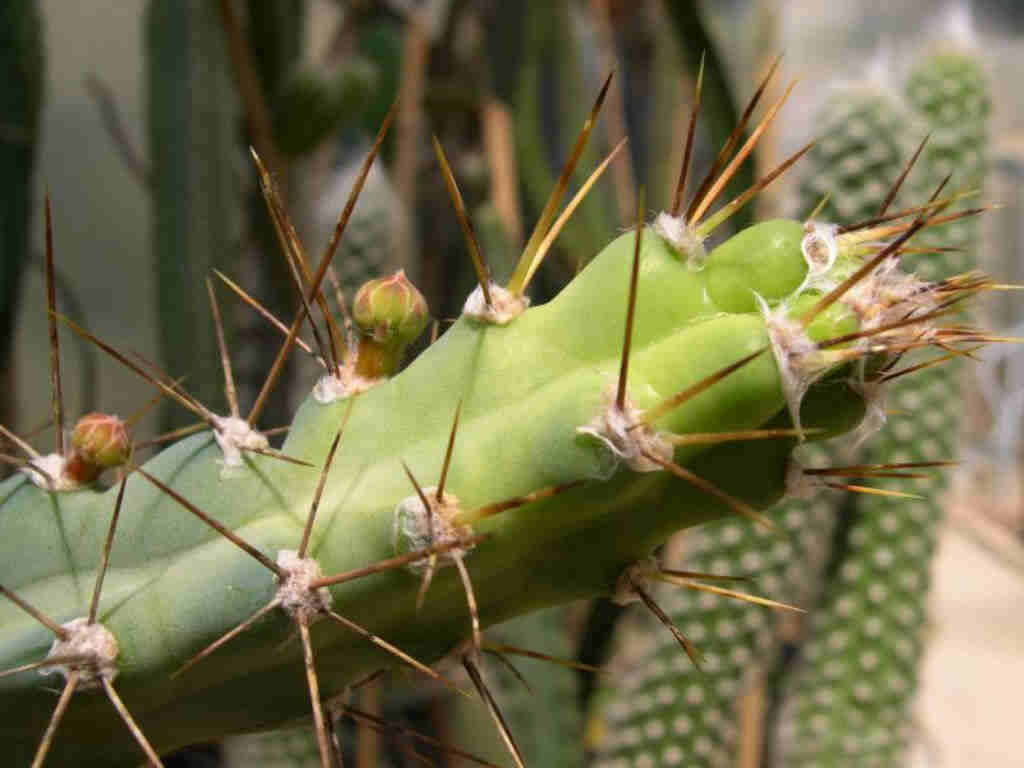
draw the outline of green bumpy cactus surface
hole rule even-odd
[[[763,509],[785,494],[794,437],[738,443],[668,445],[671,435],[789,426],[791,412],[818,438],[851,429],[861,420],[865,402],[839,375],[846,367],[842,349],[817,350],[813,343],[857,330],[858,314],[839,301],[817,315],[805,332],[789,324],[814,305],[820,289],[857,269],[860,258],[844,254],[809,284],[800,222],[779,220],[757,224],[714,249],[696,270],[653,230],[645,229],[639,256],[636,310],[624,411],[615,402],[635,236],[628,232],[607,246],[556,298],[498,326],[465,315],[402,373],[359,394],[354,403],[308,399],[296,415],[282,450],[313,468],[246,453],[240,466],[232,467],[208,432],[184,439],[144,464],[144,470],[270,558],[297,548],[326,455],[347,412],[346,427],[324,487],[308,553],[326,575],[366,566],[396,554],[396,506],[408,511],[414,492],[402,468],[403,460],[424,487],[437,484],[454,412],[462,409],[444,499],[464,512],[554,486],[563,492],[472,524],[485,538],[463,554],[484,626],[539,608],[616,591],[625,568],[645,559],[671,532],[735,512],[738,501]],[[136,472],[129,476],[98,618],[118,643],[116,688],[157,751],[308,715],[310,704],[292,619],[278,608],[210,656],[172,677],[195,653],[269,603],[279,586],[272,572],[201,522]],[[0,582],[61,623],[85,614],[117,488],[52,494],[21,475],[0,483]],[[440,569],[417,614],[418,574],[394,569],[330,588],[334,609],[420,659],[433,662],[467,640],[470,626],[462,584],[452,568]],[[137,748],[101,696],[87,690],[74,695],[50,752],[49,764],[105,765],[138,761]],[[6,711],[0,730],[12,764],[26,764],[55,705],[50,680],[27,672],[0,679]],[[311,627],[321,694],[329,698],[360,676],[395,661],[361,636],[326,620]],[[0,602],[0,670],[41,660],[51,645],[51,634],[12,604]],[[644,410],[759,351],[764,352],[640,430],[624,430]],[[718,495],[700,489],[637,455],[637,440],[718,487]],[[809,366],[820,376],[800,403],[788,374]],[[754,293],[775,307],[760,311]]]

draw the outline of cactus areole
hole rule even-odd
[[[622,402],[616,402],[635,236],[631,231],[612,242],[551,302],[530,308],[504,326],[462,317],[402,372],[357,395],[324,485],[303,564],[328,577],[396,557],[396,511],[415,493],[401,464],[432,494],[445,460],[453,411],[462,408],[441,507],[458,509],[438,530],[464,526],[480,539],[458,551],[473,582],[482,627],[537,609],[586,597],[613,594],[625,569],[648,556],[671,532],[745,509],[767,509],[785,494],[796,435],[745,441],[682,441],[679,436],[787,427],[798,421],[809,440],[856,428],[867,406],[857,381],[880,355],[934,332],[924,323],[858,336],[919,303],[934,287],[910,281],[894,296],[891,258],[872,267],[866,257],[841,255],[809,280],[800,221],[761,222],[713,249],[698,270],[651,228],[642,234],[627,385]],[[97,621],[116,641],[116,687],[156,751],[308,716],[310,705],[298,643],[283,644],[295,630],[294,615],[270,610],[229,643],[175,675],[199,651],[276,599],[290,570],[273,571],[190,513],[137,471],[128,476]],[[246,452],[241,469],[223,474],[221,452],[210,431],[184,438],[144,464],[142,470],[257,550],[271,563],[296,550],[328,451],[349,406],[348,399],[324,404],[311,397],[300,407],[281,450],[314,468]],[[23,471],[0,484],[0,583],[63,625],[85,615],[118,488],[53,493],[35,485]],[[402,566],[332,585],[316,604],[357,622],[419,660],[432,664],[466,642],[471,625],[457,568],[438,568],[421,610],[415,611],[421,570]],[[74,695],[46,760],[49,765],[137,764],[139,750],[100,695]],[[9,765],[28,765],[55,706],[51,680],[32,670],[0,678],[0,735]],[[309,622],[321,696],[326,699],[367,673],[399,662],[362,636],[330,621]],[[0,670],[42,660],[52,647],[52,634],[10,602],[0,600]],[[859,303],[819,300],[860,269],[859,297],[873,293],[888,306],[862,319]],[[541,498],[492,514],[471,514],[532,493]]]

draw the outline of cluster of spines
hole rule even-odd
[[[779,758],[792,765],[895,765],[904,761],[913,739],[909,711],[918,682],[926,624],[926,599],[948,486],[942,473],[915,479],[915,497],[898,503],[890,497],[859,498],[848,506],[844,549],[833,556],[834,578],[826,585],[821,604],[814,613],[798,666],[786,680],[779,738]],[[986,119],[989,108],[985,76],[975,56],[961,51],[930,52],[918,58],[906,82],[904,98],[908,114],[930,133],[909,186],[918,191],[954,172],[960,186],[977,189],[983,182]],[[893,384],[887,401],[894,410],[883,433],[864,449],[866,460],[877,460],[883,455],[902,461],[928,461],[955,455],[958,439],[961,365],[956,357]],[[979,230],[976,221],[965,217],[921,234],[922,253],[907,255],[908,267],[928,279],[945,280],[974,264]],[[958,200],[951,210],[961,210],[969,203]],[[962,322],[962,312],[951,317]]]
[[[761,620],[756,607],[704,597],[701,605],[677,595],[671,618],[703,637],[717,626],[736,627],[756,618],[758,626],[717,638],[721,649],[713,669],[702,675],[688,669],[670,670],[650,644],[621,642],[620,655],[630,669],[607,684],[595,718],[604,732],[630,738],[609,737],[599,752],[608,765],[625,764],[642,754],[654,764],[680,764],[681,760],[711,765],[730,759],[736,750],[735,729],[721,726],[732,722],[742,690],[750,681],[751,665],[735,666],[729,657],[749,659],[756,654],[768,660],[778,636],[775,624]],[[957,213],[942,217],[941,212],[967,195],[954,195],[933,208],[904,209],[893,216],[887,215],[912,167],[924,152],[926,170],[914,177],[914,189],[932,191],[955,166],[949,162],[939,177],[931,169],[928,136],[916,149],[892,185],[888,189],[882,180],[893,174],[906,150],[904,137],[908,122],[881,89],[866,87],[853,93],[845,92],[831,100],[824,124],[832,128],[809,150],[810,176],[803,181],[803,211],[808,213],[809,242],[838,251],[907,230],[907,226],[885,227],[890,221],[917,213],[930,217],[926,247],[898,249],[903,258],[940,263],[960,250],[941,244],[943,218],[969,227],[962,204]],[[789,520],[799,521],[788,542],[776,537],[777,547],[753,525],[732,520],[709,524],[698,535],[699,545],[687,547],[686,565],[697,569],[742,572],[760,580],[769,593],[800,603],[812,602],[838,510],[828,496],[788,502],[779,513],[785,529]],[[864,477],[921,477],[916,470],[948,455],[949,441],[925,457],[902,449],[895,458],[904,465],[865,464],[811,472],[818,484],[862,492],[864,505],[892,510],[917,496],[862,485]],[[632,705],[649,686],[674,699],[683,690],[716,700],[727,717],[707,721],[686,718],[674,735],[666,725],[672,708],[641,709]],[[925,378],[952,376],[947,364],[956,354],[950,353],[931,360],[897,367],[898,354],[876,379],[877,386],[930,366]],[[844,453],[839,442],[826,453],[827,444],[807,445],[809,463],[838,465]],[[857,226],[821,225],[814,221],[859,221]],[[792,559],[791,542],[801,541],[801,558]],[[893,452],[876,449],[872,460],[881,462]],[[652,676],[633,673],[643,668],[663,670]],[[886,324],[891,327],[920,313],[911,313]],[[922,581],[908,573],[906,589]],[[940,399],[931,406],[944,409],[950,398]],[[940,301],[937,313],[948,313],[948,305]],[[975,183],[976,175],[966,174],[966,184]],[[875,336],[876,330],[849,338]],[[679,743],[688,741],[689,749],[680,750]],[[842,243],[844,234],[857,240]],[[772,557],[777,548],[787,554]],[[818,731],[809,738],[821,742]]]
[[[133,463],[130,467],[265,568],[278,581],[275,596],[266,606],[185,664],[183,671],[280,606],[298,626],[322,764],[328,767],[332,752],[319,695],[309,628],[313,621],[326,615],[432,677],[438,675],[393,646],[330,610],[330,597],[322,590],[337,583],[444,554],[461,566],[462,553],[472,546],[461,526],[566,490],[568,486],[546,488],[471,511],[458,510],[457,500],[450,505],[442,489],[455,440],[457,417],[449,441],[434,502],[408,472],[426,517],[428,546],[350,573],[322,578],[316,562],[307,556],[319,498],[344,426],[339,427],[323,467],[297,550],[273,560],[216,521],[164,483]],[[315,304],[326,321],[326,333],[315,333],[325,369],[343,385],[337,394],[350,396],[348,416],[362,385],[350,389],[346,377],[359,361],[351,332],[342,333],[332,319],[319,286],[330,269],[330,259],[350,215],[363,180],[390,120],[386,120],[329,245],[314,271],[276,198],[266,170],[260,166],[264,192],[302,302],[267,381],[247,419],[242,419],[233,391],[228,354],[218,332],[231,416],[220,418],[186,394],[181,386],[147,362],[136,363],[81,329],[75,329],[153,383],[162,392],[198,414],[213,431],[229,465],[234,451],[252,451],[299,463],[306,462],[274,452],[255,438],[254,423],[284,359],[295,342],[302,322],[313,322]],[[643,207],[635,234],[630,285],[620,369],[613,397],[594,424],[580,430],[604,441],[630,466],[646,471],[667,471],[713,496],[734,512],[765,522],[750,506],[672,460],[674,443],[710,444],[764,438],[799,437],[800,430],[776,429],[675,436],[659,434],[653,422],[744,367],[767,351],[767,346],[736,361],[643,412],[629,403],[627,382],[643,228]],[[485,323],[509,323],[525,306],[525,290],[559,229],[613,156],[608,157],[557,220],[554,215],[601,102],[599,98],[533,235],[505,291],[512,305],[500,300],[477,248],[471,247],[480,282],[479,299],[469,300],[466,313]],[[683,216],[679,215],[692,146],[692,126],[676,198],[669,215],[675,228],[700,241],[795,161],[804,149],[704,221],[704,215],[785,100],[785,95],[773,106],[741,147],[738,140],[768,80],[764,82]],[[646,585],[654,577],[694,589],[778,607],[785,606],[703,582],[720,575],[678,571],[642,562],[625,570],[620,579],[620,597],[641,600],[667,627],[694,662],[699,658],[694,646],[658,606]],[[485,685],[476,660],[482,645],[468,571],[461,567],[472,624],[471,645],[460,657],[517,765],[524,761],[495,701]],[[922,213],[900,236],[799,316],[803,329],[898,250],[908,238],[931,221]],[[893,342],[883,335],[896,328],[882,324],[869,334],[879,337],[855,354],[833,359],[834,363],[883,352]],[[451,173],[448,183],[469,242],[474,240]],[[456,528],[455,536],[438,536],[435,513],[451,514],[445,523]],[[701,269],[703,259],[675,240],[694,269]],[[978,335],[972,330],[954,329],[954,342]],[[58,709],[47,731],[50,739],[63,711]],[[94,659],[72,663],[70,681],[76,672],[75,664],[97,666]],[[50,742],[45,739],[36,757],[41,763]],[[59,377],[55,364],[55,402],[59,402]],[[219,313],[210,287],[214,318]]]

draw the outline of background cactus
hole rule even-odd
[[[471,131],[467,133],[464,123],[461,132],[457,131],[454,139],[449,131],[443,138],[445,147],[451,150],[456,160],[457,174],[460,176],[467,176],[471,179],[477,179],[477,181],[468,181],[467,186],[469,190],[469,195],[472,203],[470,207],[471,209],[476,203],[473,198],[479,200],[480,196],[485,195],[486,191],[479,182],[480,174],[470,170],[474,161],[474,151],[471,147],[467,152],[463,152],[461,162],[458,157],[459,150],[455,149],[452,149],[452,144],[457,145],[464,142],[468,139],[471,143],[473,139]],[[495,218],[491,215],[493,211],[489,206],[485,199],[479,210],[482,217],[480,221],[475,222],[477,225],[478,231],[481,231],[485,235],[484,240],[491,243],[498,243],[497,247],[493,245],[489,247],[485,247],[485,251],[489,256],[493,253],[492,248],[498,250],[507,250],[509,245],[508,241],[506,239],[509,233],[514,231],[515,227],[509,228],[508,209],[503,207],[498,215],[500,217],[500,229],[505,230],[499,234],[502,236],[493,236],[490,232],[491,229],[497,230],[499,227],[494,226],[495,222],[489,220],[488,217]],[[430,75],[427,79],[427,91],[426,89],[428,103],[434,105],[438,103],[447,104],[446,99],[450,98],[450,94],[457,92],[453,90],[443,90],[451,87],[452,83],[448,81],[443,81],[439,89],[435,91],[430,84],[434,75]],[[578,265],[588,260],[589,258],[589,254],[597,248],[590,246],[586,248],[571,248],[566,249],[567,253],[567,258],[566,263],[570,265]],[[443,42],[439,43],[436,50],[442,51],[439,56],[436,52],[432,54],[431,69],[434,69],[440,62],[440,69],[443,70],[444,64],[444,58],[451,42],[449,38],[442,37]],[[453,17],[455,17],[463,19],[463,26],[466,24],[465,20],[467,17],[471,18],[475,15],[473,10],[468,12],[463,9],[457,13],[453,13]],[[460,289],[453,291],[452,290],[451,276],[449,272],[447,287],[448,292],[456,296],[456,300],[462,300],[458,298],[464,295],[463,291]],[[513,728],[514,731],[518,731],[520,735],[518,737],[525,747],[529,738],[525,733],[521,724]],[[457,260],[453,258],[456,254],[450,251],[445,253],[444,258],[438,263],[457,263]],[[768,572],[766,582],[769,589],[778,585],[774,574]],[[254,294],[260,297],[269,303],[272,303],[272,300],[267,298],[265,290],[256,288],[257,289],[252,289]],[[547,153],[549,156],[547,159],[550,165],[552,149],[551,150],[552,143],[549,137],[545,137],[545,140],[548,145]],[[591,77],[593,76],[592,70],[586,68],[586,54],[584,53],[579,63],[583,65]],[[364,22],[361,16],[358,15],[354,17],[355,22],[349,21],[349,24],[355,23],[357,29],[360,27],[358,26]],[[400,22],[396,24],[394,18],[388,19],[388,22],[392,28],[402,29]],[[322,635],[324,631],[324,626],[318,626],[314,631],[314,638]],[[488,679],[491,679],[492,683],[496,681],[494,679],[496,673],[493,669],[486,672]],[[603,205],[606,209],[604,213],[598,217],[602,222],[602,227],[607,217],[605,214],[609,213],[607,205]],[[455,311],[451,309],[438,310],[434,310],[440,314],[445,315],[451,314]],[[572,22],[574,25],[575,34],[579,34],[579,17],[577,16],[576,20]],[[639,165],[643,165],[643,153],[639,152],[640,157],[633,158]],[[632,98],[629,94],[630,90],[634,96],[636,95],[635,86],[635,80],[634,82],[634,88],[629,89],[627,92],[627,99]],[[290,66],[281,68],[278,71],[286,73],[289,71],[295,71]],[[309,238],[308,243],[322,242],[322,238]],[[423,176],[436,176],[436,172],[431,168],[429,174],[420,174]],[[593,233],[588,231],[589,228],[584,227],[582,230],[585,235],[592,235]],[[399,259],[395,261],[391,262],[391,266],[398,266],[402,263]],[[774,563],[769,563],[766,571],[776,567]],[[301,169],[296,171],[294,167],[290,170],[300,174],[306,172]],[[277,30],[285,34],[291,34],[287,29]],[[268,92],[267,96],[273,101],[275,95]],[[403,184],[407,184],[408,176],[403,176]],[[403,197],[407,199],[407,186],[404,192],[403,190]],[[619,207],[621,216],[621,199],[617,199],[616,202],[620,204]],[[599,240],[603,239],[603,235],[598,235],[596,240]],[[450,132],[452,123],[446,123]],[[445,578],[451,581],[451,574],[445,576]],[[456,441],[457,446],[461,444],[461,436],[458,441]],[[472,559],[470,562],[470,570],[473,571]],[[718,564],[719,566],[723,565],[723,561],[719,559]],[[789,573],[783,578],[788,578],[794,574]],[[287,114],[288,110],[285,110],[278,114]],[[547,291],[540,291],[538,295],[543,295]],[[636,104],[634,101],[632,108],[636,110]],[[334,206],[335,211],[341,205],[340,204]],[[280,134],[279,130],[275,127],[275,133]],[[297,8],[300,6],[296,3],[292,8]],[[461,265],[457,268],[460,270],[465,270]],[[496,274],[502,274],[500,267]],[[260,207],[262,205],[262,199],[258,201]],[[300,218],[300,229],[302,216],[300,212],[299,216]],[[342,441],[342,450],[343,452],[345,443]],[[293,679],[294,684],[298,685],[298,681]],[[559,281],[556,280],[548,284],[554,284]],[[325,446],[322,442],[320,445],[321,449]],[[730,670],[734,673],[738,673],[738,670]],[[72,711],[74,711],[74,707],[78,705],[76,704],[72,706]],[[437,106],[432,106],[431,109],[437,109]],[[465,625],[462,631],[465,635]],[[438,258],[435,256],[431,255],[430,258]],[[562,111],[556,107],[555,111]],[[644,258],[644,262],[646,265],[646,255]],[[714,532],[710,530],[707,532],[711,534]],[[84,581],[89,581],[89,579],[85,577]],[[600,4],[594,3],[595,7],[596,7]],[[484,60],[488,57],[485,53]],[[458,117],[453,122],[457,123]],[[262,213],[262,208],[257,209]],[[625,249],[620,246],[620,250],[625,250]],[[474,451],[474,446],[469,449]],[[310,471],[315,475],[315,470]],[[82,600],[86,597],[83,593]],[[629,133],[635,133],[632,129]],[[481,157],[478,153],[475,157]],[[79,323],[83,325],[87,325],[87,323]],[[456,450],[456,456],[458,456],[458,450]],[[328,494],[330,494],[330,487],[328,489]],[[705,603],[705,607],[709,607],[707,603]],[[258,644],[258,641],[254,640],[252,641]],[[309,493],[303,494],[308,497]],[[314,259],[317,254],[314,252]],[[205,309],[202,314],[205,316]],[[231,334],[229,332],[229,338],[231,338]],[[451,402],[446,405],[451,406]],[[633,78],[637,77],[634,73]],[[413,470],[417,469],[414,465]],[[456,599],[455,604],[459,603]],[[277,345],[268,345],[272,347]],[[455,594],[457,595],[458,591],[456,590]],[[103,601],[106,602],[106,596]],[[428,607],[430,602],[428,598]],[[449,229],[451,229],[451,225],[449,225]],[[377,270],[378,274],[381,270]],[[130,487],[134,488],[134,484]],[[780,597],[783,595],[775,595]],[[293,646],[293,648],[297,648],[297,646]],[[225,653],[229,652],[225,649]],[[455,83],[457,88],[458,83]],[[671,175],[671,170],[668,174]],[[121,681],[117,683],[120,685]],[[252,31],[252,28],[248,28]],[[339,266],[345,266],[344,264]],[[89,590],[83,590],[84,592]],[[463,615],[465,610],[463,609]],[[78,699],[75,700],[77,703]],[[238,7],[236,3],[236,8]],[[780,552],[782,551],[780,547]]]
[[[34,0],[7,3],[3,9],[0,69],[3,73],[4,86],[0,94],[0,112],[3,116],[4,129],[0,138],[0,172],[5,180],[7,192],[0,207],[0,319],[0,397],[0,421],[9,421],[14,409],[13,397],[14,385],[12,358],[13,336],[24,267],[31,261],[29,227],[32,215],[32,181],[44,82],[44,55],[40,14]]]
[[[912,488],[922,499],[859,498],[850,502],[842,534],[834,544],[830,579],[821,605],[815,613],[799,663],[787,681],[778,755],[781,765],[902,765],[913,735],[909,717],[927,628],[926,601],[932,564],[948,488],[944,474],[918,479]],[[923,55],[914,65],[906,84],[906,100],[915,118],[932,132],[913,180],[918,190],[937,185],[950,172],[958,188],[978,188],[983,184],[986,127],[989,105],[986,77],[975,55],[944,50]],[[888,401],[897,411],[864,456],[869,464],[888,454],[902,461],[932,461],[958,455],[961,366],[955,361],[894,382]],[[935,229],[920,240],[923,247],[955,246],[959,251],[907,255],[908,268],[930,279],[943,279],[976,265],[977,223],[964,219]]]

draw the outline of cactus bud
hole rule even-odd
[[[391,276],[367,281],[356,294],[353,306],[353,317],[355,322],[364,333],[371,336],[377,343],[404,346],[419,336],[428,323],[428,308],[423,296],[400,269]]]
[[[102,468],[111,468],[122,464],[128,459],[129,439],[125,423],[116,416],[94,412],[80,418],[73,429],[71,439],[74,450],[84,461]]]

